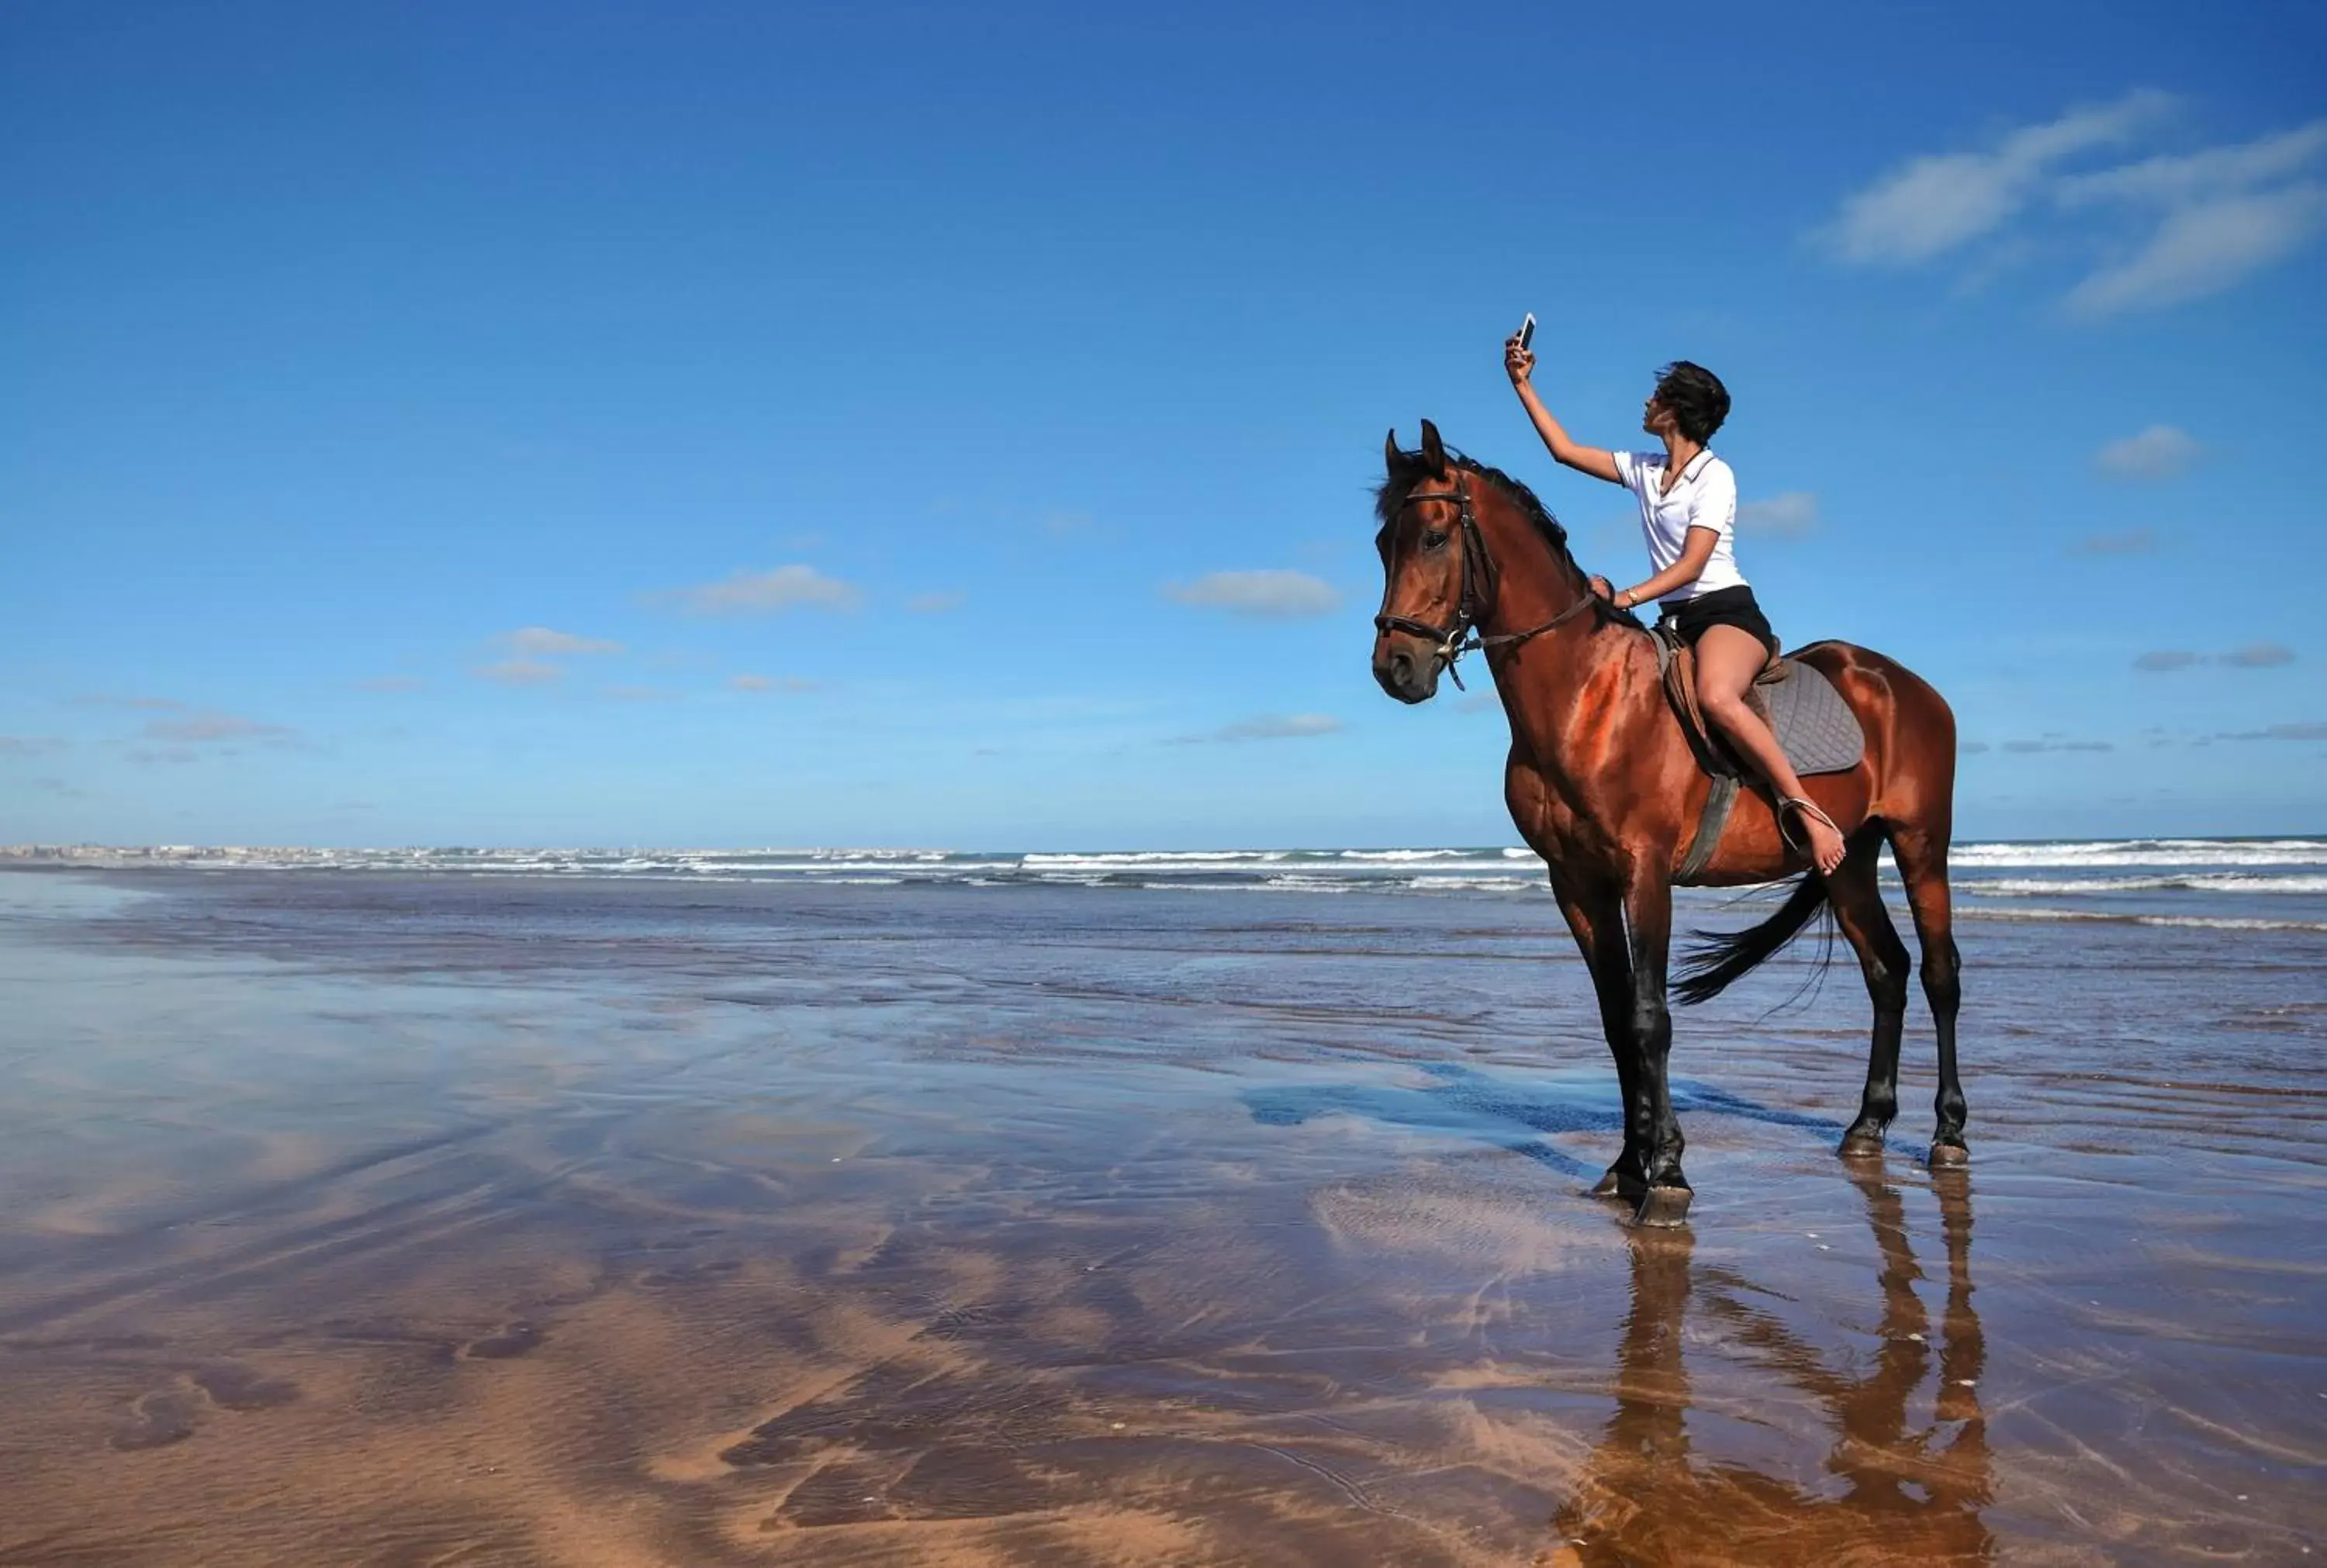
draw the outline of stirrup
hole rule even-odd
[[[1806,797],[1780,797],[1776,820],[1781,837],[1789,847],[1807,856],[1810,854],[1810,846],[1806,843],[1798,843],[1787,826],[1786,807],[1799,807],[1807,817],[1814,817],[1833,830],[1838,837],[1847,843],[1847,836],[1835,821],[1814,802]]]

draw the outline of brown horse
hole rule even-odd
[[[1592,975],[1625,1106],[1625,1147],[1594,1191],[1637,1200],[1640,1223],[1678,1224],[1692,1196],[1682,1169],[1683,1137],[1668,1096],[1667,969],[1672,922],[1671,888],[1711,789],[1662,694],[1654,649],[1637,620],[1593,595],[1560,527],[1524,485],[1447,449],[1426,420],[1420,451],[1402,452],[1391,433],[1377,505],[1386,587],[1371,660],[1376,679],[1390,695],[1412,705],[1435,695],[1440,673],[1471,648],[1482,649],[1510,726],[1505,798],[1519,834],[1547,861],[1553,891]],[[1956,740],[1952,713],[1932,686],[1880,653],[1830,640],[1794,654],[1831,678],[1865,732],[1864,755],[1854,770],[1811,777],[1805,786],[1844,832],[1848,854],[1833,875],[1820,880],[1781,833],[1768,790],[1743,793],[1698,882],[1739,886],[1803,873],[1784,906],[1759,926],[1707,942],[1677,985],[1684,1002],[1706,1001],[1776,952],[1827,907],[1859,957],[1875,1016],[1862,1106],[1841,1141],[1844,1156],[1877,1154],[1897,1107],[1896,1076],[1911,960],[1879,894],[1877,861],[1887,839],[1902,879],[1923,953],[1923,985],[1936,1022],[1939,1083],[1932,1162],[1953,1165],[1967,1159],[1955,1036],[1960,991],[1948,879]]]

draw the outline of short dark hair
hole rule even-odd
[[[1705,367],[1682,359],[1667,365],[1659,371],[1654,398],[1674,415],[1680,434],[1701,444],[1708,441],[1724,422],[1731,407],[1731,397],[1719,378]]]

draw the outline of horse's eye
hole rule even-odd
[[[1434,550],[1444,546],[1448,537],[1444,532],[1431,530],[1424,533],[1422,541],[1425,548]]]

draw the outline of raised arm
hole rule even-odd
[[[1524,408],[1554,459],[1564,465],[1613,484],[1622,484],[1612,456],[1607,450],[1575,443],[1538,398],[1530,380],[1535,357],[1530,350],[1521,346],[1516,335],[1505,342],[1505,367]]]

